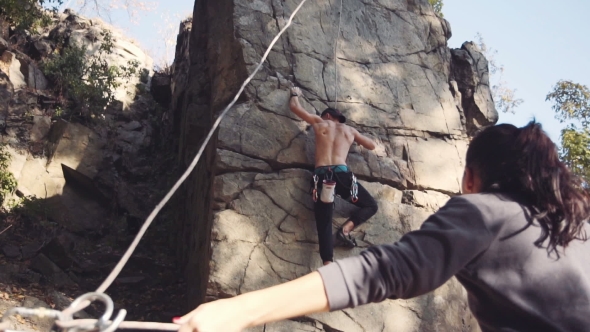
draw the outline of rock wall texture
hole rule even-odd
[[[74,298],[96,288],[119,260],[146,217],[171,186],[176,164],[176,151],[169,148],[167,121],[164,110],[170,102],[170,76],[164,72],[152,77],[152,60],[129,39],[99,20],[87,19],[67,10],[53,16],[50,26],[26,31],[9,28],[0,14],[0,150],[9,152],[12,158],[8,169],[19,181],[14,200],[6,200],[6,207],[19,202],[18,208],[7,209],[0,205],[0,309],[2,313],[10,306],[66,308]],[[174,252],[170,248],[171,237],[167,231],[173,222],[168,209],[163,209],[122,272],[107,291],[118,307],[128,309],[128,320],[166,321],[178,311],[178,300],[184,291],[182,279],[175,269]],[[110,65],[126,65],[129,60],[136,60],[142,73],[119,87],[116,94],[117,100],[96,117],[84,116],[70,108],[65,95],[60,95],[51,81],[45,79],[40,68],[50,54],[63,54],[63,46],[75,42],[86,47],[88,55],[96,50],[102,40],[102,29],[111,31],[114,45],[108,60]],[[52,324],[44,319],[36,326],[23,326],[21,317],[12,320],[12,329],[48,331]],[[89,307],[86,312],[96,318],[102,314]],[[153,77],[157,83],[150,89]],[[42,299],[33,301],[29,296]]]
[[[471,134],[478,128],[494,123],[497,119],[488,84],[487,61],[469,42],[457,51],[446,47],[451,34],[449,23],[435,15],[427,0],[344,0],[336,63],[333,58],[338,25],[339,1],[318,0],[306,3],[290,28],[275,46],[264,66],[223,121],[191,179],[185,186],[177,223],[178,251],[186,265],[187,280],[194,280],[189,290],[190,306],[212,299],[231,296],[293,279],[314,270],[320,265],[311,198],[309,193],[311,173],[314,163],[314,137],[311,128],[288,110],[289,87],[296,84],[304,90],[304,107],[311,112],[320,112],[336,100],[351,125],[377,142],[377,150],[367,151],[353,144],[347,161],[363,184],[378,199],[379,213],[354,232],[361,245],[354,251],[335,249],[336,259],[352,255],[369,246],[393,242],[409,231],[418,228],[423,220],[459,191],[465,152]],[[268,44],[283,26],[299,1],[289,0],[196,0],[192,24],[182,24],[173,77],[171,122],[180,129],[181,164],[187,167],[219,111],[231,100],[245,78],[257,65]],[[271,324],[251,331],[470,331],[478,328],[469,312],[462,287],[453,279],[435,291],[415,299],[393,301]],[[337,200],[334,227],[342,224],[354,207],[346,201]],[[337,64],[338,80],[334,77]]]
[[[149,79],[140,83],[139,75],[116,88],[116,102],[104,111],[103,118],[81,124],[71,120],[72,116],[60,118],[56,112],[57,99],[39,67],[49,54],[58,51],[59,43],[83,45],[87,48],[87,54],[94,52],[102,42],[100,33],[104,30],[110,31],[113,38],[113,51],[107,58],[110,65],[126,65],[130,59],[139,62],[139,70],[152,73],[153,60],[130,40],[118,32],[111,26],[100,21],[87,19],[67,10],[53,16],[52,24],[39,33],[16,33],[7,41],[0,37],[0,143],[6,143],[12,159],[9,169],[15,176],[18,183],[17,193],[21,196],[32,196],[49,201],[51,218],[57,221],[70,231],[79,234],[97,234],[110,225],[108,221],[112,211],[124,214],[130,218],[144,218],[152,207],[140,198],[133,197],[130,193],[146,192],[145,188],[139,188],[137,179],[145,178],[152,171],[147,167],[146,150],[153,150],[157,143],[152,138],[160,120],[151,95],[139,92],[149,90]]]

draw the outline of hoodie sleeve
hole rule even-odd
[[[463,197],[459,196],[450,199],[448,203],[424,222],[420,229],[406,234],[397,243],[372,247],[358,255],[341,260],[318,269],[323,281],[331,311],[349,308],[368,303],[382,301],[386,299],[411,298],[430,292],[443,284],[476,257],[488,248],[493,238],[485,225],[482,214],[476,206]]]

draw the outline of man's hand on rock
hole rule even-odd
[[[291,90],[291,96],[294,97],[301,96],[302,94],[301,89],[298,87],[292,87]]]

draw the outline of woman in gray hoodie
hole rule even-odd
[[[590,244],[586,240],[589,231],[590,202],[587,183],[583,183],[559,160],[556,147],[535,121],[520,129],[507,123],[486,128],[473,139],[467,152],[461,195],[452,198],[437,212],[428,218],[418,230],[406,234],[397,243],[372,247],[358,255],[337,261],[303,277],[277,286],[201,305],[185,316],[173,319],[180,325],[180,332],[238,331],[247,327],[316,312],[338,310],[387,299],[410,298],[431,292],[455,275],[467,291],[470,308],[484,332],[493,331],[590,331]]]

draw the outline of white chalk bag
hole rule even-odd
[[[336,182],[334,181],[323,180],[321,193],[320,198],[321,201],[325,203],[330,203],[334,202]]]

